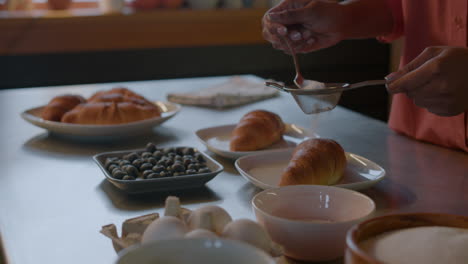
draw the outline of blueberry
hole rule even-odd
[[[165,167],[164,169],[164,166],[157,165],[153,167],[152,170],[154,172],[158,172],[156,173],[163,171],[164,171]]]
[[[122,166],[129,164],[131,164],[130,161],[124,159],[119,161],[119,165]]]
[[[140,171],[151,170],[153,166],[153,164],[149,163],[143,163],[140,167]]]
[[[183,152],[185,148],[183,147],[177,147],[175,150],[176,154],[181,155],[183,155]]]
[[[175,172],[181,172],[185,171],[185,168],[183,164],[179,163],[174,163],[172,166],[172,170]]]
[[[125,175],[123,178],[123,180],[135,180],[135,177],[129,176],[130,175]]]
[[[189,164],[187,168],[187,169],[191,170],[195,170],[195,171],[199,169],[199,167],[195,164]]]
[[[165,162],[165,166],[170,166],[174,164],[174,161],[170,159],[167,159]]]
[[[135,166],[131,165],[126,165],[122,167],[122,170],[127,173],[127,174],[131,176],[136,177],[138,176],[138,170]]]
[[[140,157],[139,156],[136,152],[131,152],[133,153],[130,153],[124,156],[123,159],[125,159],[131,162],[132,162]]]
[[[160,176],[160,174],[156,173],[152,173],[148,175],[146,179],[150,179],[159,178]]]
[[[145,170],[145,172],[144,170],[142,175],[144,179],[145,178],[146,179],[149,175],[153,173],[153,171],[151,170]]]
[[[118,164],[118,158],[114,157],[110,157],[106,159],[104,165],[105,168],[108,169],[110,165],[117,164]]]
[[[193,159],[184,159],[184,165],[187,166],[188,166],[188,165],[193,163],[193,164],[197,163],[197,161]]]
[[[161,150],[157,150],[153,152],[153,157],[157,159],[161,159],[159,158],[163,157],[163,152],[159,151]]]
[[[197,171],[193,169],[189,169],[184,172],[189,175],[192,174],[196,174],[197,172]]]
[[[212,171],[208,168],[203,168],[198,171],[200,173],[208,173]]]
[[[110,164],[108,168],[108,171],[112,172],[115,168],[119,168],[119,166],[115,164]]]
[[[195,159],[199,162],[205,162],[205,160],[202,154],[198,153],[194,154]]]
[[[151,157],[152,157],[152,152],[143,152],[141,156],[141,157],[145,159]]]
[[[163,166],[167,165],[166,164],[166,160],[162,159],[158,161],[156,165]]]
[[[150,142],[150,143],[147,144],[145,149],[148,153],[149,152],[153,153],[156,149],[156,145]]]
[[[141,167],[141,166],[144,162],[144,160],[139,158],[140,159],[137,159],[133,160],[132,165],[136,166],[137,167]]]
[[[114,174],[115,171],[120,171],[121,170],[119,166],[116,166],[111,172],[111,174]]]
[[[120,170],[114,170],[112,174],[113,177],[117,179],[121,179],[125,177],[125,176],[129,176],[127,174]]]
[[[185,148],[183,151],[183,155],[193,155],[195,152],[193,148]]]
[[[153,157],[151,157],[146,160],[147,162],[152,164],[155,165],[157,164],[157,160]]]
[[[174,153],[175,151],[175,149],[173,148],[164,148],[163,151],[165,155],[166,153],[166,155],[170,153]]]
[[[167,177],[168,176],[166,172],[164,171],[163,171],[159,173],[160,177]]]

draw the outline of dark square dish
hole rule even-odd
[[[195,149],[199,153],[205,158],[207,167],[211,170],[211,172],[179,176],[174,176],[162,178],[148,179],[122,180],[114,178],[106,169],[104,165],[107,158],[112,157],[121,157],[132,152],[141,152],[145,149],[137,149],[133,150],[117,151],[101,153],[93,156],[93,159],[102,171],[104,174],[107,180],[118,188],[128,193],[142,193],[164,191],[182,189],[195,188],[203,186],[207,182],[214,178],[218,174],[224,170],[223,166],[206,154]]]

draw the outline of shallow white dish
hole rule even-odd
[[[236,159],[248,155],[256,153],[265,153],[273,150],[294,148],[298,144],[304,140],[310,138],[318,138],[318,135],[306,129],[296,125],[286,123],[286,130],[282,140],[265,149],[254,151],[241,152],[239,151],[229,151],[229,145],[232,131],[233,131],[236,125],[235,124],[212,127],[201,129],[195,132],[201,142],[211,151],[221,156],[232,159]]]
[[[159,125],[176,115],[180,111],[181,106],[177,104],[166,102],[157,101],[153,103],[162,110],[161,116],[140,121],[116,125],[87,125],[73,124],[51,121],[45,120],[40,117],[40,114],[44,106],[30,109],[21,113],[21,117],[32,124],[45,129],[52,133],[69,136],[88,137],[121,137],[143,132],[149,130],[155,126]]]
[[[292,155],[293,149],[280,150],[273,151],[259,155],[255,154],[236,159],[235,166],[241,175],[256,186],[262,189],[269,189],[279,187],[280,178],[284,170],[287,166]],[[378,182],[383,179],[386,173],[384,169],[377,164],[365,158],[355,154],[350,153],[346,153],[347,165],[343,179],[339,183],[333,186],[356,190],[360,190],[368,188],[374,185]]]
[[[214,263],[235,264],[239,263],[248,264],[274,264],[275,262],[271,257],[261,250],[254,247],[248,244],[233,240],[221,239],[178,239],[174,240],[165,240],[155,241],[141,246],[133,247],[124,250],[119,256],[116,264],[135,264],[170,263],[177,264],[200,263]]]

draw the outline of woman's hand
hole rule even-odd
[[[468,111],[468,48],[456,47],[428,47],[419,56],[398,71],[387,76],[387,88],[390,93],[404,93],[413,100],[415,104],[435,114],[443,116],[453,116]]]
[[[343,27],[343,6],[334,1],[312,0],[284,0],[277,6],[265,13],[262,21],[264,38],[272,43],[273,47],[290,53],[284,39],[287,38],[295,52],[304,53],[334,45],[343,39],[342,29]]]
[[[288,53],[288,49],[286,44],[285,39],[290,43],[295,52],[299,52],[304,53],[332,46],[344,39],[363,38],[368,38],[380,36],[391,32],[393,25],[393,16],[385,0],[348,0],[339,2],[335,0],[283,0],[280,4],[266,12],[262,21],[264,38],[272,43],[275,48],[280,49]]]

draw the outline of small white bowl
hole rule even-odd
[[[346,234],[349,228],[361,221],[367,219],[375,210],[375,204],[372,199],[356,191],[331,186],[309,185],[295,185],[271,189],[260,192],[253,198],[252,202],[256,217],[259,223],[263,225],[273,240],[284,248],[284,254],[289,257],[300,260],[311,261],[327,261],[336,259],[344,255]]]
[[[117,264],[137,264],[168,263],[175,264],[198,263],[213,263],[236,264],[240,263],[247,264],[274,264],[274,259],[261,250],[247,244],[235,240],[215,239],[178,239],[174,240],[164,240],[156,241],[140,246],[131,248],[122,252],[119,256]]]

